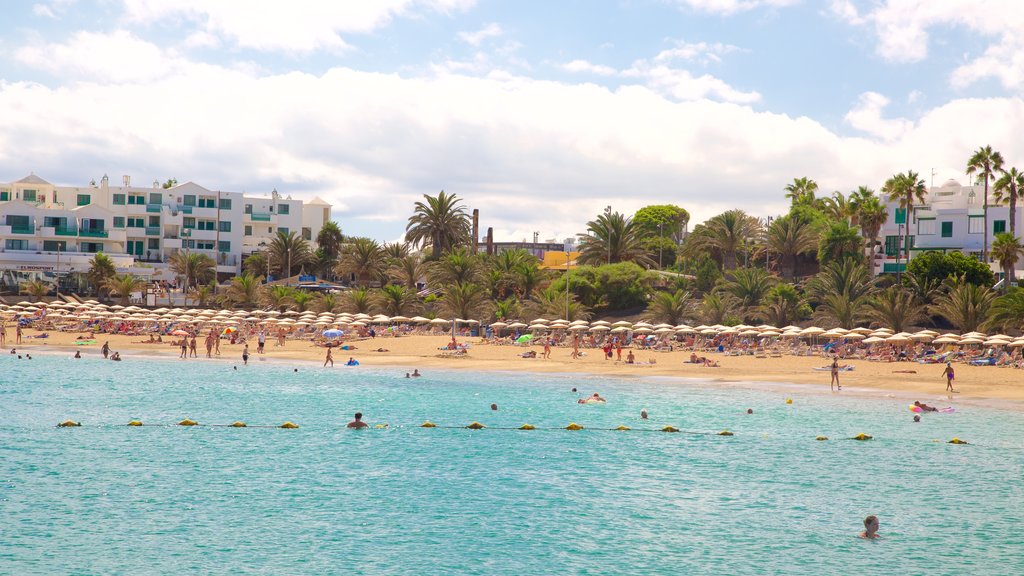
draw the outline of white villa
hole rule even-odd
[[[177,251],[186,250],[207,254],[215,260],[219,276],[238,274],[244,257],[265,248],[278,231],[294,231],[315,246],[315,239],[330,215],[331,206],[317,197],[309,202],[283,197],[275,190],[265,197],[251,197],[242,193],[210,190],[190,181],[165,190],[157,181],[150,187],[131,186],[129,177],[124,175],[122,187],[112,187],[105,175],[99,183],[81,187],[56,186],[33,174],[14,182],[0,184],[0,270],[3,274],[3,284],[14,285],[34,272],[48,276],[86,271],[94,253],[103,252],[111,257],[120,273],[128,272],[156,280],[173,280],[166,261]]]
[[[907,240],[910,258],[922,252],[932,250],[945,252],[958,251],[981,258],[985,228],[983,210],[984,186],[962,186],[958,181],[951,179],[940,186],[930,188],[924,204],[912,208]],[[900,255],[897,263],[897,251],[901,234],[907,225],[906,211],[898,209],[898,203],[891,202],[887,204],[889,218],[879,233],[883,243],[875,257],[875,273],[890,273],[905,270],[906,262],[905,252]],[[996,233],[1010,231],[1008,206],[994,204],[992,198],[992,186],[990,182],[988,213],[988,237],[990,246]],[[1022,222],[1023,204],[1017,208],[1016,227],[1017,233],[1024,233]],[[1001,272],[997,263],[990,265],[998,277]]]

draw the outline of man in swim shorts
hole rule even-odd
[[[354,420],[348,423],[347,428],[355,429],[359,429],[369,427],[366,423],[362,421],[362,412],[358,412],[354,414]]]
[[[947,386],[946,391],[951,393],[955,392],[953,388],[953,382],[955,374],[950,362],[947,362],[943,373],[947,379]]]

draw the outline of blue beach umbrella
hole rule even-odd
[[[345,333],[341,330],[337,329],[331,329],[323,332],[323,336],[329,338],[335,338],[340,337]]]

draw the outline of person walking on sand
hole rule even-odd
[[[543,354],[543,358],[548,359],[550,358],[551,350],[550,340],[545,337],[544,343]]]
[[[327,349],[324,365],[325,367],[329,364],[330,364],[332,368],[334,364],[332,354],[332,350],[329,346]]]
[[[214,330],[211,330],[206,338],[205,342],[206,352],[206,357],[211,358],[214,344],[215,332]]]
[[[839,369],[838,356],[833,356],[833,362],[831,366],[831,375],[830,390],[832,390],[834,385],[836,390],[841,390],[841,386],[839,384]]]
[[[249,351],[248,346],[249,345],[245,344],[243,350],[242,356],[243,362],[243,364],[247,366],[247,364],[249,356]]]
[[[0,348],[6,348],[6,336],[7,332],[6,327],[6,322],[0,320]]]
[[[947,384],[946,391],[951,394],[956,392],[953,388],[953,383],[955,375],[953,367],[951,366],[951,362],[947,362],[943,373],[947,380]]]
[[[22,345],[22,337],[23,331],[22,327],[20,323],[16,323],[16,344],[20,345],[21,343]]]
[[[196,336],[192,334],[191,340],[190,338],[189,345],[190,357],[197,358],[197,345]]]

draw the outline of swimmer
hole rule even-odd
[[[920,408],[924,411],[929,412],[937,412],[938,410],[937,408],[924,404],[919,401],[915,401],[913,405]]]
[[[405,375],[405,378],[411,378],[410,373],[407,372]]]
[[[571,390],[571,392],[576,393],[578,391],[577,388],[573,387]]]
[[[920,415],[916,415],[912,418],[915,423],[919,423],[921,421],[921,417]]]
[[[642,419],[647,420],[648,418],[648,413],[646,409],[642,409],[640,413],[641,420]]]
[[[354,414],[354,420],[347,424],[347,428],[358,429],[369,427],[366,423],[362,421],[362,412],[358,412]]]
[[[498,409],[498,408],[497,404],[493,403],[490,406],[491,410],[493,411],[497,411]]]
[[[297,373],[298,371],[298,369],[296,368],[292,370],[294,371],[293,372]]]
[[[881,537],[877,532],[879,528],[879,521],[877,517],[873,515],[870,515],[864,519],[864,525],[865,529],[859,536],[866,539],[873,539]]]
[[[746,414],[751,415],[753,414],[753,410],[750,408],[748,408],[746,412]]]
[[[76,350],[76,352],[73,358],[78,359],[82,358],[81,357],[80,351]]]
[[[421,375],[418,370],[419,369],[414,369],[413,373],[410,375],[413,377],[420,377]]]

